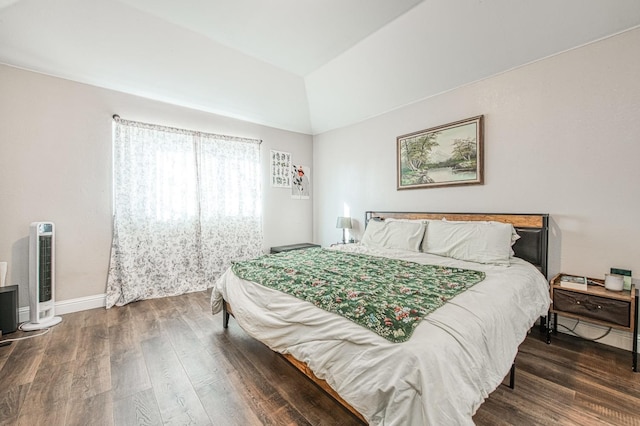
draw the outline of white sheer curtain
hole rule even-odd
[[[113,178],[114,215],[112,249],[107,284],[106,306],[121,305],[137,300],[176,295],[205,289],[213,285],[214,280],[235,260],[244,260],[262,254],[262,225],[260,167],[260,140],[248,139],[202,133],[116,119],[114,123],[113,148]]]

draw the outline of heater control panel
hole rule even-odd
[[[53,232],[53,224],[51,223],[39,223],[38,226],[38,233],[41,234],[49,233]]]

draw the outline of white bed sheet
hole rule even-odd
[[[229,270],[215,283],[211,301],[214,314],[221,310],[223,297],[232,305],[236,321],[250,335],[279,353],[288,353],[307,364],[316,375],[324,380],[373,425],[458,425],[473,424],[472,417],[487,396],[498,387],[509,371],[519,346],[538,317],[546,315],[550,304],[547,281],[537,269],[523,260],[514,258],[510,267],[478,264],[422,253],[366,247],[358,243],[333,248],[346,251],[405,259],[420,263],[453,266],[484,271],[486,278],[425,318],[406,342],[392,343],[369,330],[338,315],[327,312],[287,294],[240,279]]]

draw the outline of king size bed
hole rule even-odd
[[[211,301],[213,314],[222,311],[225,329],[231,313],[247,333],[282,355],[361,419],[371,424],[389,425],[400,424],[473,424],[472,417],[487,396],[496,389],[512,369],[518,348],[537,319],[547,315],[550,302],[546,277],[547,258],[548,214],[481,214],[380,212],[368,211],[365,220],[367,226],[360,243],[282,253],[236,264],[215,282]]]

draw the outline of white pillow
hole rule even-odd
[[[367,246],[406,250],[418,252],[425,233],[425,226],[424,222],[382,221],[371,220],[368,224],[361,241],[362,244]]]
[[[426,232],[428,232],[428,225],[430,222],[437,221],[437,219],[403,219],[389,218],[385,220],[388,222],[396,221],[403,222],[421,222],[427,224]],[[511,226],[511,246],[513,246],[517,240],[521,238],[521,237],[516,231],[514,227],[510,224],[508,225]],[[500,222],[486,221],[449,221],[443,217],[440,221],[446,221],[450,223],[498,223]],[[426,238],[424,238],[422,244],[421,251],[425,251]],[[512,258],[515,253],[511,248],[510,253]]]
[[[516,231],[512,224],[505,224],[511,227],[511,245],[513,246],[517,240],[521,238],[521,237]],[[442,221],[446,221],[450,223],[500,223],[502,222],[488,221],[449,221],[445,218],[442,218]]]
[[[511,250],[513,225],[497,222],[464,222],[430,221],[428,227],[423,245],[423,250],[428,253],[455,258],[462,260],[488,264],[509,265]]]
[[[513,257],[515,256],[515,253],[512,247],[516,242],[517,240],[521,238],[522,237],[518,234],[512,224],[511,226],[510,224],[512,232],[511,235],[511,241],[510,246],[511,244],[510,252],[510,256]]]
[[[368,222],[361,240],[361,244],[369,246],[382,246],[382,242],[385,235],[386,225],[384,221],[376,220],[368,220]]]
[[[393,222],[399,222],[420,223],[424,223],[425,227],[425,232],[428,232],[428,224],[437,219],[403,219],[389,218],[385,220],[390,223]],[[422,242],[418,250],[424,252],[425,250],[424,245],[426,241],[426,237],[423,237]],[[445,220],[444,218],[441,220]]]

